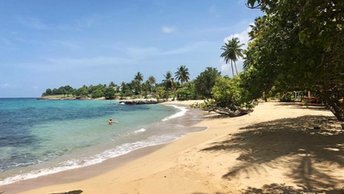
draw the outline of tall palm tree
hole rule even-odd
[[[147,81],[147,82],[149,86],[149,90],[151,93],[156,83],[156,78],[153,76],[149,76],[148,80]]]
[[[148,81],[151,86],[152,86],[156,84],[156,78],[153,76],[149,76]]]
[[[183,85],[184,82],[188,82],[190,78],[189,77],[189,72],[188,68],[184,65],[181,65],[177,70],[177,72],[175,72],[175,76],[176,80],[180,81]]]
[[[170,90],[172,89],[174,84],[174,80],[171,72],[169,70],[164,76],[164,78],[163,83],[166,89],[166,90]]]
[[[136,73],[138,74],[136,74],[134,79],[140,82],[140,84],[142,80],[143,82],[143,77],[142,73],[138,72]]]
[[[236,38],[233,38],[226,43],[225,44],[221,49],[225,51],[221,54],[221,58],[222,56],[227,64],[229,60],[230,61],[232,72],[233,77],[235,76],[233,66],[233,62],[236,71],[236,75],[238,75],[238,73],[236,65],[236,61],[237,61],[239,57],[243,57],[242,51],[243,51],[240,47],[244,45],[245,44],[240,44],[240,43],[239,39],[235,37]]]

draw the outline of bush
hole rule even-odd
[[[217,106],[220,107],[226,107],[236,109],[233,107],[241,107],[241,106],[246,104],[245,93],[245,91],[241,86],[240,78],[237,76],[233,78],[223,77],[221,77],[217,78],[214,86],[212,90],[213,97]]]

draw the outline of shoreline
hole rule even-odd
[[[99,163],[68,169],[37,176],[38,177],[29,178],[22,180],[18,180],[8,184],[0,185],[0,193],[3,189],[7,193],[16,193],[45,186],[52,185],[58,183],[64,183],[74,181],[78,181],[95,176],[117,167],[125,163],[143,156],[156,150],[165,145],[175,141],[184,136],[185,134],[195,132],[193,131],[188,131],[183,135],[175,139],[164,142],[146,146],[142,147],[132,150],[127,153],[121,154],[117,156],[105,159]],[[166,103],[168,104],[160,103],[164,106],[169,106],[173,107],[179,111],[171,115],[164,118],[159,122],[163,122],[180,117],[184,117],[186,112],[189,110],[188,105],[182,104],[178,104],[178,106],[173,103]],[[80,177],[76,177],[75,174],[80,175]],[[193,128],[191,125],[187,128]]]
[[[306,145],[310,146],[317,141],[305,139],[298,135],[276,137],[275,133],[267,136],[255,137],[255,130],[261,130],[259,126],[269,127],[269,123],[276,123],[282,127],[288,126],[295,127],[291,125],[301,120],[301,124],[309,122],[314,118],[322,117],[329,118],[334,116],[328,110],[308,109],[294,105],[269,102],[258,105],[253,112],[241,117],[230,118],[208,117],[194,126],[198,127],[203,126],[208,129],[187,134],[177,140],[159,147],[153,151],[128,161],[116,167],[94,176],[75,181],[54,184],[49,186],[45,186],[32,190],[28,190],[22,193],[44,193],[65,192],[79,189],[86,193],[201,193],[238,193],[251,188],[261,188],[265,185],[280,184],[297,188],[306,183],[300,182],[293,176],[300,160],[304,156],[302,148]],[[316,170],[326,169],[327,174],[344,180],[344,169],[337,166],[332,163],[320,162],[315,159],[311,161]],[[236,140],[240,149],[228,150],[227,144]],[[249,136],[238,139],[234,138],[252,131],[254,138],[263,138],[267,140],[253,139]],[[344,186],[343,181],[332,182],[331,188],[340,188]],[[243,168],[237,174],[229,179],[225,178],[234,170]],[[247,154],[255,154],[251,149],[257,149],[259,155],[253,155],[251,159],[245,159]],[[295,143],[300,146],[299,151],[285,152],[292,148]],[[246,153],[244,149],[240,148],[247,141],[249,148]],[[258,163],[254,162],[257,157],[262,157],[262,161]],[[308,177],[312,179],[320,180],[320,177]],[[286,126],[285,121],[291,122]],[[272,160],[271,154],[276,155]],[[250,128],[250,126],[257,126],[257,128]]]

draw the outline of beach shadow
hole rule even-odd
[[[302,116],[302,117],[282,119],[266,122],[264,122],[239,129],[243,131],[229,136],[226,140],[212,144],[211,146],[204,149],[201,151],[210,151],[214,152],[219,151],[227,151],[231,152],[235,151],[239,151],[240,155],[237,159],[239,164],[229,169],[229,171],[223,175],[223,179],[232,179],[244,174],[247,178],[253,173],[259,174],[267,171],[264,166],[276,168],[276,167],[287,166],[290,172],[287,176],[293,179],[302,190],[307,192],[322,191],[328,191],[336,189],[337,184],[344,182],[331,175],[336,169],[330,169],[322,170],[313,164],[327,163],[336,165],[342,169],[344,166],[344,133],[341,129],[339,123],[334,117],[318,116]]]
[[[50,193],[53,194],[79,194],[83,192],[82,190],[72,190],[72,191],[57,193]]]
[[[209,194],[211,193],[198,192],[194,192],[194,193],[191,194]],[[212,194],[225,194],[227,193],[218,192],[216,192],[214,193]]]
[[[291,109],[306,109],[318,111],[322,111],[327,110],[326,106],[324,105],[305,105],[304,103],[296,102],[279,102],[274,105],[276,106],[288,106],[293,108]]]
[[[249,187],[241,193],[246,194],[303,194],[308,191],[304,191],[303,189],[298,189],[291,186],[287,186],[284,184],[280,184],[272,183],[274,184],[265,185],[261,188],[260,188]],[[344,193],[344,189],[331,189],[333,190],[321,191],[316,191],[317,193],[336,194],[342,194]]]

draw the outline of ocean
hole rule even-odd
[[[188,132],[195,131],[201,129],[189,127],[202,119],[199,111],[187,109],[183,107],[159,105],[121,105],[118,101],[92,100],[48,100],[26,99],[0,99],[0,186],[23,180],[34,178],[67,170],[98,164],[108,159],[117,157],[145,147],[163,144],[173,141]],[[108,118],[113,118],[113,125],[108,125]]]

